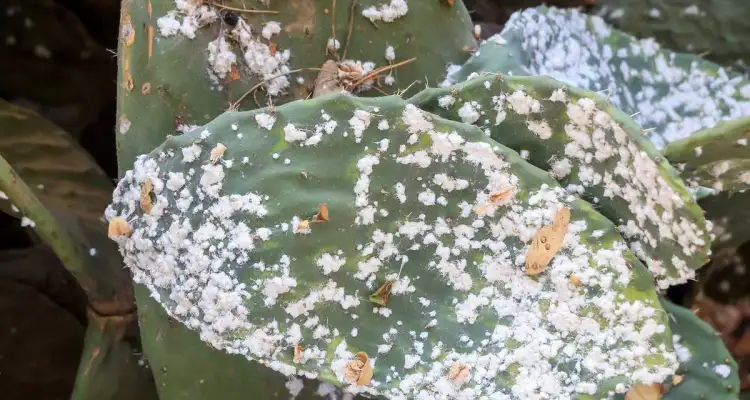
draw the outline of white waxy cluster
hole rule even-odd
[[[521,66],[524,75],[546,75],[576,86],[599,92],[616,106],[628,113],[647,131],[649,137],[659,149],[671,141],[684,138],[698,130],[712,127],[721,121],[750,115],[750,81],[747,77],[704,62],[690,61],[673,52],[662,50],[654,39],[639,40],[622,33],[615,33],[599,16],[590,16],[573,9],[552,8],[544,10],[536,8],[514,13],[506,24],[503,32],[497,35],[510,42],[516,42],[528,63]],[[614,41],[627,43],[619,48],[610,44]]]
[[[280,95],[291,84],[287,75],[291,70],[288,64],[291,54],[289,50],[277,50],[269,41],[281,32],[281,24],[275,21],[266,22],[260,30],[260,36],[253,35],[253,27],[240,17],[235,27],[223,26],[217,38],[209,43],[207,49],[207,59],[209,66],[208,75],[214,82],[219,83],[228,76],[234,68],[244,68],[264,81],[263,85],[270,96]],[[167,37],[179,34],[194,40],[199,29],[218,20],[218,12],[212,7],[202,2],[175,0],[176,9],[157,19],[157,26],[161,35]],[[238,57],[231,43],[239,43],[241,57]]]
[[[547,100],[537,100],[523,89],[505,92],[496,88],[490,97],[485,95],[487,83],[502,82],[494,77],[484,77],[449,95],[438,96],[438,113],[448,112],[468,123],[475,123],[481,128],[497,132],[492,135],[501,139],[508,132],[505,123],[510,113],[522,116],[529,132],[513,131],[515,145],[524,158],[534,157],[526,148],[544,146],[551,176],[566,182],[568,193],[585,198],[597,206],[602,206],[601,212],[612,220],[630,244],[630,248],[649,268],[661,288],[685,282],[695,276],[695,259],[706,252],[707,227],[697,224],[698,219],[687,208],[680,191],[680,185],[672,181],[669,176],[634,138],[607,112],[601,109],[594,100],[585,97],[577,100],[569,100],[566,90],[556,89]],[[558,102],[564,105],[565,115],[544,115],[547,109],[559,108]],[[553,131],[553,117],[567,122],[557,131]],[[482,109],[494,111],[481,119],[478,111]]]
[[[282,200],[260,192],[248,179],[264,167],[231,163],[232,158],[257,155],[232,153],[237,130],[227,127],[191,132],[174,144],[140,157],[118,185],[106,218],[122,217],[134,228],[131,234],[116,239],[136,282],[146,285],[169,314],[200,334],[202,340],[220,349],[254,359],[283,374],[318,377],[320,369],[334,375],[351,393],[364,392],[400,399],[496,398],[501,399],[554,398],[572,399],[581,394],[595,394],[607,379],[625,377],[635,382],[660,382],[676,370],[676,358],[664,339],[667,329],[654,292],[634,290],[630,282],[645,270],[630,268],[627,248],[613,229],[588,233],[587,221],[595,212],[580,209],[574,195],[542,183],[512,152],[504,153],[478,135],[457,132],[411,105],[343,108],[338,102],[334,118],[324,111],[311,134],[288,143],[287,157],[312,151],[352,155],[357,177],[347,181],[342,170],[318,177],[353,195],[349,209],[331,209],[332,235],[313,225],[305,235],[296,232],[302,224],[299,215],[279,215]],[[564,205],[575,210],[561,249],[543,275],[531,278],[522,270],[531,239]],[[274,124],[264,112],[256,113],[253,141],[272,134],[272,142],[303,125],[280,108],[275,113],[284,123]],[[365,386],[346,385],[346,369],[357,351],[366,351],[376,374]],[[376,305],[366,299],[384,280],[393,282],[388,305]],[[150,214],[140,210],[141,186],[150,179],[154,200]],[[457,383],[448,372],[457,364],[471,366],[465,382]],[[491,205],[492,194],[513,187],[515,197],[500,205]],[[221,160],[213,164],[209,161],[210,150],[219,142],[228,144]],[[291,360],[296,346],[300,346],[299,364]],[[622,384],[602,396],[628,389]],[[282,245],[272,258],[266,249]],[[405,172],[385,177],[385,170]],[[571,274],[581,281],[577,286],[570,282]],[[291,389],[300,389],[296,381],[290,381]],[[482,214],[475,209],[491,204]],[[316,143],[306,143],[319,132]]]
[[[362,11],[363,16],[373,22],[377,22],[381,21],[386,22],[391,22],[406,15],[408,10],[407,0],[390,0],[389,3],[382,4],[378,7],[372,6],[367,8]]]

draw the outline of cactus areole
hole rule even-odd
[[[200,128],[170,138],[149,154],[141,155],[119,183],[105,216],[130,227],[114,237],[136,282],[146,286],[167,311],[211,345],[261,363],[285,375],[301,375],[337,385],[350,392],[399,399],[451,399],[610,398],[635,385],[662,382],[673,374],[678,366],[667,318],[660,304],[651,275],[630,250],[615,226],[586,202],[565,191],[549,173],[535,167],[473,125],[438,118],[395,96],[365,99],[346,94],[335,94],[261,110],[225,113]],[[525,270],[529,256],[544,260],[544,270],[532,275]],[[550,226],[555,238],[536,234],[541,228]],[[559,249],[544,245],[551,238]]]

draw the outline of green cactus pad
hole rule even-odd
[[[732,191],[738,191],[750,189],[750,147],[747,142],[750,138],[750,118],[742,118],[737,120],[723,122],[711,128],[699,131],[687,138],[671,143],[663,149],[664,156],[681,171],[682,178],[695,187],[700,186],[709,187],[717,191],[727,190]]]
[[[730,354],[721,338],[713,328],[699,318],[690,310],[672,303],[666,299],[662,299],[662,304],[669,317],[677,356],[680,362],[680,366],[676,372],[677,380],[668,380],[665,384],[666,392],[662,398],[664,400],[701,399],[722,400],[734,400],[738,398],[739,392],[739,379],[737,363]]]
[[[310,97],[320,68],[326,60],[338,60],[327,51],[328,40],[335,37],[339,44],[338,57],[343,57],[346,46],[350,70],[349,82],[373,68],[387,67],[416,57],[414,61],[380,74],[378,86],[367,84],[359,86],[361,96],[377,96],[402,92],[415,93],[427,83],[442,79],[446,64],[464,62],[476,46],[469,13],[460,1],[451,6],[437,0],[428,4],[424,3],[393,21],[373,23],[362,14],[373,6],[376,12],[389,3],[396,16],[404,12],[405,0],[355,0],[322,1],[308,0],[292,0],[264,5],[260,2],[226,1],[203,2],[158,0],[127,0],[122,2],[120,30],[118,89],[118,158],[122,166],[131,165],[137,155],[160,144],[175,127],[186,130],[192,125],[202,125],[227,109],[247,93],[238,108],[246,110]],[[246,7],[273,14],[236,11],[221,7],[240,9]],[[394,47],[394,58],[390,62],[386,57],[388,47]],[[350,36],[348,32],[352,3],[354,7]],[[231,11],[235,17],[222,17]],[[441,51],[434,51],[437,43]],[[207,3],[224,5],[214,7]]]
[[[495,140],[519,152],[534,165],[547,171],[572,193],[578,193],[618,226],[639,258],[645,261],[661,288],[686,281],[694,276],[695,270],[705,264],[709,254],[710,238],[702,212],[671,166],[663,159],[630,118],[614,107],[600,100],[594,93],[568,86],[549,78],[484,76],[475,78],[452,87],[426,90],[408,101],[421,108],[450,119],[476,124]]]
[[[747,299],[750,292],[750,282],[747,278],[748,269],[750,262],[750,210],[747,206],[750,202],[750,191],[729,191],[725,190],[705,196],[699,200],[699,204],[705,212],[706,218],[712,223],[712,233],[715,237],[712,246],[712,260],[701,270],[699,282],[701,291],[710,298],[721,302],[730,304]]]
[[[750,13],[750,2],[737,0],[597,0],[593,12],[617,28],[640,37],[653,37],[664,46],[673,50],[698,54],[704,54],[705,58],[723,65],[736,65],[741,68],[750,65],[750,43],[747,39],[750,34],[750,21],[747,17]]]
[[[116,239],[136,282],[146,286],[168,314],[195,332],[207,345],[256,360],[285,375],[300,375],[342,387],[349,392],[408,399],[463,397],[520,399],[536,396],[607,397],[637,382],[661,382],[677,368],[668,322],[660,306],[651,276],[627,246],[614,225],[587,203],[565,192],[547,173],[523,161],[516,152],[496,143],[475,127],[430,115],[394,96],[367,99],[340,94],[249,112],[228,112],[200,128],[172,138],[137,161],[120,182],[105,216],[125,218],[134,231]],[[531,277],[523,271],[531,237],[564,206],[572,212],[562,247],[542,274]],[[351,385],[345,369],[358,351],[366,354],[375,374],[369,384]],[[142,184],[152,183],[150,213],[139,206]],[[160,387],[187,366],[168,361],[173,374],[156,375]],[[389,295],[378,298],[385,306],[369,300],[387,281],[392,283]],[[456,381],[448,372],[464,364],[470,369]],[[168,363],[147,353],[154,365]]]
[[[692,54],[676,53],[662,48],[652,39],[640,40],[606,25],[601,18],[584,14],[576,10],[551,8],[541,6],[513,14],[501,33],[487,40],[460,71],[454,73],[446,83],[463,81],[474,73],[488,72],[530,76],[547,75],[575,86],[599,92],[616,106],[632,116],[638,124],[647,129],[647,136],[659,148],[672,141],[684,138],[698,130],[711,127],[722,121],[750,115],[750,81],[747,76],[732,72]]]
[[[135,285],[135,291],[138,304],[139,326],[143,342],[144,353],[148,355],[149,365],[159,383],[158,388],[160,400],[184,400],[203,399],[246,400],[250,397],[267,400],[301,400],[342,399],[343,391],[331,384],[292,376],[288,378],[258,363],[249,361],[242,355],[228,353],[203,343],[198,335],[183,324],[171,318],[160,303],[150,296],[149,290],[144,285]],[[355,399],[364,399],[361,395]]]

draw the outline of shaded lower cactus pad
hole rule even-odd
[[[633,117],[647,132],[648,137],[659,148],[672,141],[688,137],[692,132],[711,127],[721,121],[750,116],[750,78],[705,60],[694,54],[678,53],[663,48],[653,39],[638,39],[607,25],[600,17],[590,16],[573,9],[560,9],[541,6],[514,13],[500,34],[488,39],[450,80],[463,81],[474,73],[489,72],[518,75],[549,76],[582,88],[600,92],[615,105]]]
[[[674,338],[674,343],[680,365],[675,375],[666,382],[664,400],[702,399],[731,400],[737,399],[739,394],[739,380],[737,364],[730,354],[721,338],[712,327],[700,319],[690,310],[663,299],[662,304],[670,319],[670,324]]]
[[[364,396],[344,397],[343,391],[331,384],[292,376],[288,378],[256,362],[250,362],[241,354],[231,354],[204,344],[198,335],[188,327],[170,318],[160,303],[150,296],[149,290],[144,285],[136,285],[136,295],[138,303],[139,327],[143,341],[144,352],[148,355],[149,365],[158,381],[159,400],[183,400],[204,399],[245,400],[252,398],[267,400],[355,400],[363,400]]]
[[[720,123],[714,127],[699,131],[687,138],[670,143],[663,151],[665,157],[681,171],[681,177],[695,187],[700,186],[709,187],[717,191],[727,190],[736,191],[750,189],[750,147],[747,142],[750,138],[750,117]]]
[[[570,192],[580,195],[616,224],[634,252],[645,262],[661,288],[686,281],[695,276],[695,270],[705,264],[710,253],[710,238],[702,212],[674,170],[643,135],[633,121],[616,108],[602,101],[592,92],[575,88],[546,77],[505,77],[484,75],[447,88],[425,90],[408,101],[421,108],[447,118],[477,125],[495,140],[519,152],[532,164],[547,171]]]
[[[118,185],[106,218],[125,218],[132,229],[131,235],[115,237],[136,282],[146,285],[168,313],[213,346],[258,361],[283,374],[315,378],[353,392],[396,399],[503,398],[612,396],[637,382],[662,382],[677,366],[668,325],[648,271],[629,250],[613,224],[585,202],[564,191],[556,181],[471,125],[437,118],[394,96],[366,99],[340,94],[255,111],[225,113],[201,128],[170,139],[148,155],[140,156]],[[523,269],[532,238],[563,206],[571,210],[562,245],[544,272],[531,278]]]
[[[706,265],[700,272],[700,290],[712,299],[727,303],[733,303],[750,297],[750,281],[748,277],[750,262],[750,217],[750,191],[746,190],[735,192],[725,190],[705,197],[699,200],[699,204],[706,213],[706,218],[712,222],[712,232],[715,236],[713,241],[711,262]]]

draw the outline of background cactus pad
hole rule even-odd
[[[674,170],[643,135],[632,119],[591,92],[568,86],[547,77],[500,77],[486,74],[451,87],[426,90],[409,100],[423,109],[451,119],[476,124],[495,140],[519,152],[534,165],[550,172],[567,190],[580,196],[596,206],[598,211],[616,223],[633,250],[647,265],[661,288],[686,281],[695,276],[695,270],[704,265],[710,253],[710,238],[702,212]]]

